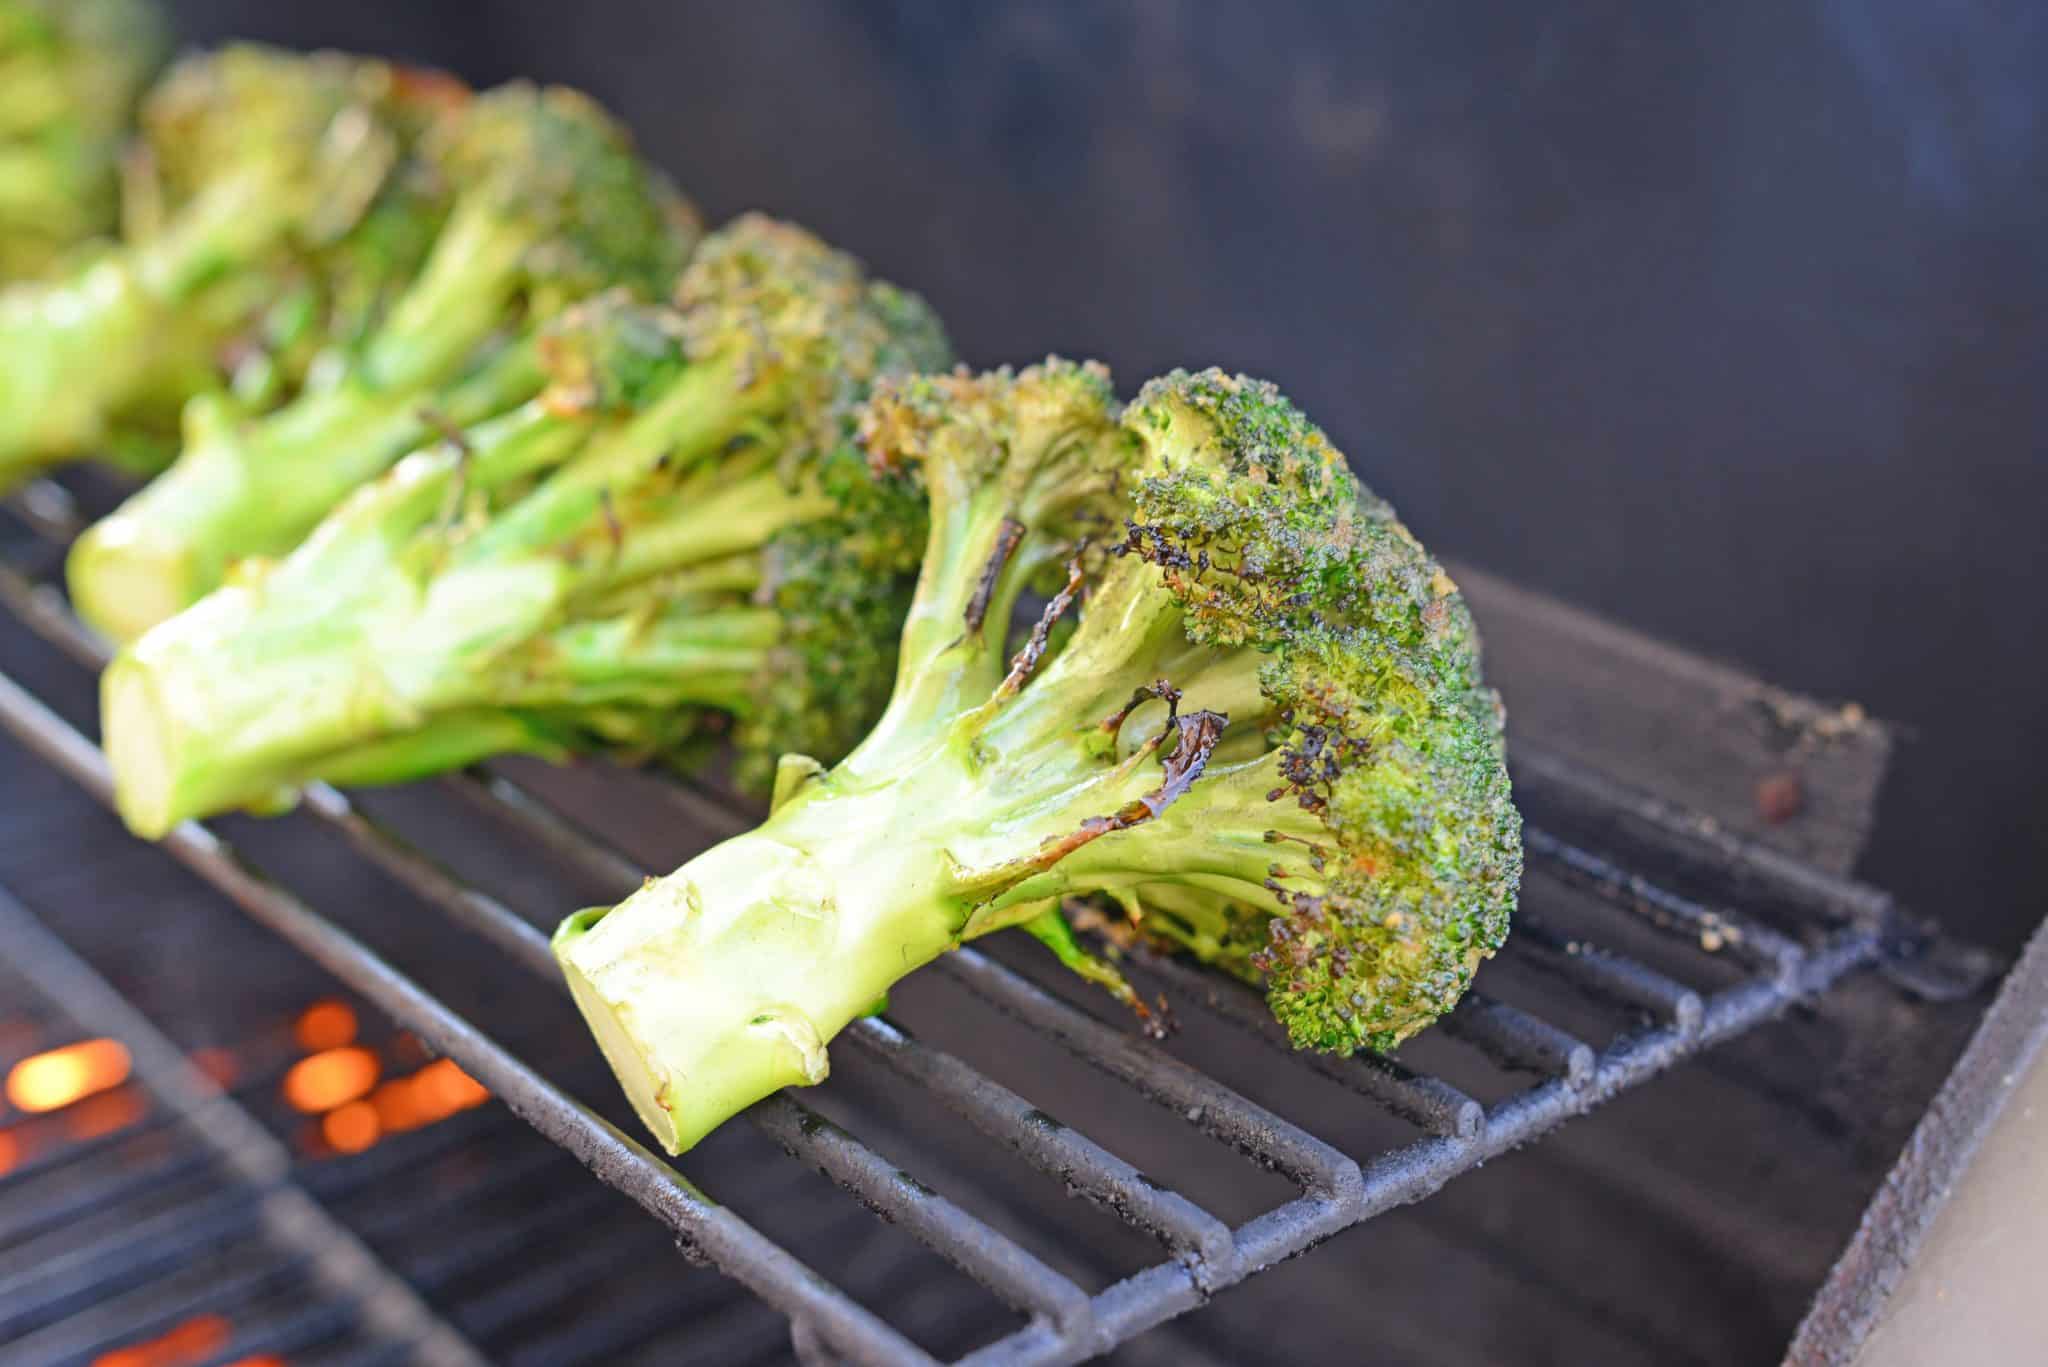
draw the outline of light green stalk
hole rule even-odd
[[[124,414],[150,405],[159,396],[174,399],[207,386],[217,374],[204,343],[241,315],[243,300],[233,286],[200,302],[192,297],[200,284],[258,253],[282,232],[277,206],[287,201],[273,177],[251,172],[208,187],[167,234],[132,249],[102,256],[71,279],[0,292],[0,486],[26,476],[45,463],[104,443]]]
[[[428,437],[436,421],[463,427],[537,391],[542,379],[530,345],[518,345],[487,361],[479,372],[447,393],[431,416],[422,404],[421,390],[462,358],[444,353],[422,381],[385,387],[352,375],[331,390],[313,391],[266,419],[248,419],[228,402],[202,398],[187,407],[183,451],[174,465],[78,538],[66,566],[69,585],[79,615],[117,642],[131,640],[198,600],[224,579],[235,559],[277,555],[297,544],[350,490],[388,467],[394,456]]]
[[[771,468],[726,478],[697,498],[607,510],[610,488],[665,458],[687,472],[748,424],[757,396],[733,397],[732,367],[714,360],[689,368],[661,401],[624,423],[552,412],[542,399],[471,429],[460,449],[447,442],[415,453],[349,499],[297,550],[277,564],[255,563],[118,654],[102,679],[103,722],[123,816],[137,833],[157,838],[183,818],[260,802],[319,777],[341,782],[404,777],[500,750],[561,754],[563,735],[546,721],[551,710],[628,701],[653,708],[736,707],[764,668],[782,630],[774,611],[631,593],[637,581],[702,568],[727,588],[738,582],[730,554],[830,509],[822,494],[786,488]],[[469,528],[471,504],[547,476],[494,520]],[[600,539],[609,518],[616,520],[618,545]]]
[[[212,590],[237,558],[279,555],[298,543],[344,497],[431,433],[427,395],[441,402],[433,417],[460,428],[538,391],[542,377],[530,340],[493,359],[452,395],[443,394],[496,328],[519,281],[519,260],[532,246],[532,232],[471,202],[457,209],[414,286],[399,300],[362,359],[331,388],[312,391],[276,413],[256,420],[191,424],[178,462],[79,539],[66,570],[80,616],[117,641],[131,640]]]

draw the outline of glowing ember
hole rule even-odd
[[[285,1098],[296,1110],[310,1114],[322,1113],[362,1097],[375,1086],[381,1073],[381,1065],[375,1054],[365,1048],[349,1046],[325,1050],[299,1061],[286,1074],[282,1085]]]
[[[91,1367],[180,1367],[212,1357],[228,1342],[233,1328],[225,1316],[203,1315],[188,1319],[155,1338],[104,1353],[93,1359]]]
[[[356,1153],[367,1149],[376,1143],[383,1130],[378,1110],[368,1101],[355,1099],[328,1113],[321,1122],[321,1133],[328,1145],[340,1153]]]
[[[6,1096],[17,1108],[29,1112],[53,1111],[122,1084],[130,1074],[131,1062],[127,1049],[116,1040],[101,1038],[71,1044],[23,1059],[10,1070],[5,1085]]]
[[[451,1060],[441,1058],[407,1077],[394,1078],[378,1087],[369,1099],[384,1133],[397,1133],[426,1127],[489,1100],[490,1093]]]
[[[142,1118],[146,1108],[142,1097],[135,1087],[126,1086],[86,1099],[70,1110],[66,1118],[66,1130],[73,1139],[88,1140],[126,1128]]]
[[[20,1161],[22,1147],[18,1138],[10,1131],[0,1130],[0,1175],[7,1173]]]
[[[459,1067],[453,1060],[444,1058],[430,1064],[414,1076],[414,1086],[424,1094],[426,1105],[444,1115],[474,1107],[489,1099],[490,1093]]]
[[[300,1046],[311,1053],[338,1048],[354,1043],[359,1028],[355,1011],[347,1004],[337,1000],[323,1000],[310,1005],[300,1015],[294,1025],[294,1034]]]

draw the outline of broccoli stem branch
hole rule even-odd
[[[1243,762],[1200,777],[1202,802],[1167,805],[1138,840],[1111,834],[1083,843],[1042,871],[991,879],[988,871],[1027,865],[1038,852],[1161,785],[1158,765],[1093,753],[1069,729],[1053,747],[991,758],[960,744],[950,725],[927,716],[916,731],[906,719],[877,730],[841,766],[805,784],[758,829],[724,843],[610,910],[585,912],[565,923],[554,944],[579,1003],[645,1123],[672,1153],[686,1149],[729,1115],[781,1087],[821,1081],[826,1071],[825,1042],[908,972],[968,939],[1041,918],[1062,895],[1180,883],[1220,891],[1251,906],[1276,906],[1265,879],[1307,861],[1308,849],[1296,842],[1269,843],[1261,833],[1275,819],[1293,828],[1294,815],[1264,800],[1275,771],[1271,759]],[[1219,816],[1219,805],[1247,807],[1243,822]],[[1218,828],[1239,828],[1260,834],[1220,838]],[[1217,939],[1229,930],[1220,924],[1202,930]],[[1304,813],[1302,830],[1321,829]]]
[[[222,330],[209,308],[172,309],[143,283],[133,259],[116,254],[98,259],[70,280],[17,288],[0,295],[0,489],[48,462],[88,451],[109,438],[112,420],[149,404],[156,395],[190,393],[212,379],[209,339]]]
[[[220,582],[238,558],[279,554],[291,548],[355,487],[379,473],[398,455],[430,434],[431,426],[420,408],[420,386],[377,387],[356,375],[329,390],[310,392],[288,407],[253,424],[202,402],[189,409],[184,452],[173,467],[87,531],[74,547],[67,568],[70,589],[83,617],[116,640],[130,640],[204,595]],[[489,360],[479,372],[444,396],[437,416],[456,424],[468,424],[521,401],[541,386],[532,346],[516,344]]]
[[[913,832],[903,829],[895,793],[861,793],[830,776],[813,782],[762,827],[716,846],[675,876],[651,884],[613,909],[585,912],[564,922],[553,943],[576,998],[641,1117],[670,1153],[687,1149],[730,1115],[782,1087],[819,1082],[828,1070],[825,1043],[909,971],[957,944],[971,908],[966,898],[933,874],[948,863],[946,821]],[[940,764],[927,771],[915,811],[962,812],[959,769]]]

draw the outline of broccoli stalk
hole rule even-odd
[[[463,95],[452,80],[332,54],[302,56],[253,47],[233,47],[180,63],[150,92],[142,112],[142,151],[123,215],[130,220],[123,243],[80,262],[69,274],[0,292],[0,486],[56,461],[103,453],[105,446],[167,431],[187,397],[222,384],[224,352],[268,345],[267,328],[304,313],[296,290],[313,258],[339,256],[354,275],[383,270],[389,218],[423,211],[394,181],[409,142]],[[378,224],[361,261],[350,259],[356,229]]]
[[[189,413],[184,450],[169,470],[78,540],[68,565],[70,588],[82,616],[117,641],[131,639],[209,592],[238,558],[287,552],[355,487],[375,477],[438,427],[462,427],[516,407],[543,388],[534,337],[547,320],[575,301],[616,285],[651,299],[669,285],[694,239],[694,223],[660,178],[634,156],[623,132],[593,103],[569,90],[512,85],[481,96],[426,141],[422,156],[454,200],[416,276],[363,338],[337,350],[333,365],[291,403],[255,421],[202,404]]]
[[[138,834],[160,836],[179,820],[237,806],[265,807],[314,778],[347,783],[397,782],[505,751],[558,757],[584,748],[673,756],[725,718],[737,731],[743,780],[764,787],[785,737],[837,756],[875,716],[893,673],[893,638],[916,566],[923,504],[908,481],[870,481],[852,444],[851,411],[874,377],[946,362],[945,342],[924,306],[797,229],[750,216],[707,238],[681,279],[673,310],[610,294],[568,312],[542,341],[551,384],[538,398],[413,453],[352,496],[281,562],[245,561],[222,587],[119,653],[103,677],[103,724],[121,812]]]
[[[114,230],[117,213],[117,161],[140,93],[163,55],[165,34],[159,15],[149,0],[0,0],[0,281],[41,275],[81,242]]]
[[[1101,370],[1052,362],[1024,373],[916,378],[878,390],[862,422],[878,470],[918,469],[929,491],[931,530],[890,704],[874,730],[829,773],[795,759],[766,824],[713,848],[614,907],[570,916],[554,944],[577,1001],[644,1122],[671,1152],[688,1148],[735,1111],[778,1088],[822,1080],[828,1041],[904,975],[966,940],[1014,925],[1031,928],[1067,963],[1133,1001],[1115,966],[1087,956],[1060,918],[1071,899],[1094,899],[1129,931],[1259,983],[1298,1048],[1388,1049],[1448,1009],[1505,933],[1520,874],[1519,822],[1508,795],[1497,698],[1481,684],[1473,628],[1454,586],[1383,504],[1362,491],[1324,437],[1268,385],[1215,372],[1158,379],[1120,416]],[[1052,596],[1019,650],[1006,649],[1006,625],[1028,585]]]

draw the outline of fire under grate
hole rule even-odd
[[[1327,1143],[1169,1052],[1087,1012],[982,951],[964,948],[931,967],[980,1003],[1291,1185],[1294,1195],[1234,1221],[1156,1182],[1088,1134],[1061,1125],[994,1077],[878,1016],[855,1022],[834,1047],[835,1071],[872,1070],[925,1096],[1050,1180],[1153,1238],[1166,1255],[1094,1292],[1027,1246],[787,1093],[753,1107],[747,1118],[780,1149],[819,1172],[1020,1314],[1018,1328],[955,1359],[986,1364],[1067,1363],[1106,1352],[1338,1232],[1412,1201],[1713,1045],[1744,1033],[1867,968],[1926,998],[1951,999],[1981,982],[1984,965],[1937,942],[1879,892],[1731,835],[1572,764],[1519,747],[1511,757],[1519,796],[1555,823],[1526,829],[1529,871],[1603,911],[1588,930],[1567,902],[1529,906],[1508,946],[1429,1050],[1465,1050],[1517,1085],[1490,1099],[1409,1061],[1292,1056],[1249,989],[1149,955],[1138,965],[1183,1013],[1202,1012],[1250,1034],[1398,1119],[1404,1138],[1356,1156]],[[207,826],[187,823],[162,848],[248,914],[461,1068],[539,1132],[652,1214],[691,1258],[709,1263],[788,1317],[795,1353],[805,1362],[928,1363],[937,1358],[545,1076],[532,1052],[504,1043],[241,856]],[[478,1361],[473,1348],[344,1232],[305,1238],[322,1209],[277,1162],[228,1156],[249,1202],[301,1211],[296,1244],[268,1266],[316,1279],[351,1316],[375,1301],[377,1331],[428,1361]],[[536,924],[340,792],[316,786],[303,808],[376,868],[554,991],[563,988]],[[12,962],[40,980],[80,984],[54,997],[97,1004],[104,1019],[79,1023],[126,1040],[148,1085],[216,1148],[238,1127],[232,1105],[151,1065],[153,1029],[11,900],[0,901],[0,931]],[[437,784],[590,885],[623,893],[654,871],[589,833],[531,781],[491,767]],[[90,738],[29,690],[0,672],[0,721],[30,750],[105,804],[112,797],[104,759]],[[0,599],[33,634],[79,665],[97,669],[105,653],[43,577],[0,565]],[[34,563],[52,570],[78,520],[70,494],[45,482],[8,505],[35,534]],[[1534,1011],[1493,991],[1497,977],[1532,973],[1626,1018],[1619,1028],[1591,1030],[1586,1010]],[[35,1283],[0,1283],[0,1357],[12,1357],[5,1312],[19,1307],[43,1334],[64,1327],[64,1303],[34,1304]],[[674,788],[678,809],[714,839],[746,824],[717,796]]]

